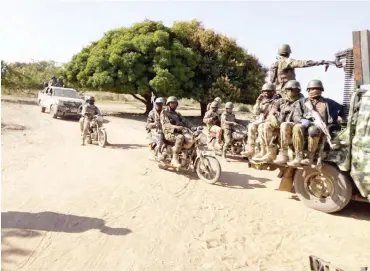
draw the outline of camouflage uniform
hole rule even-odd
[[[228,147],[232,141],[232,133],[234,129],[234,127],[233,129],[234,124],[237,120],[235,116],[236,115],[231,112],[227,112],[227,110],[224,110],[226,111],[222,113],[221,118],[221,126],[223,133],[224,141],[222,151],[222,156],[225,160]],[[230,102],[229,102],[225,104],[225,109],[231,108],[232,110],[233,106],[234,105]]]
[[[81,117],[79,121],[80,125],[80,129],[82,138],[82,145],[84,145],[85,139],[87,135],[88,137],[88,143],[91,143],[91,138],[89,132],[90,127],[90,123],[94,116],[97,115],[101,116],[101,112],[97,106],[86,103],[83,107],[81,113]]]
[[[161,124],[160,119],[160,115],[162,111],[163,110],[159,111],[155,108],[153,108],[149,113],[147,119],[147,123],[146,128],[148,133],[148,137],[150,142],[150,146],[152,147],[154,142],[159,148],[160,148],[163,142],[163,133]]]
[[[269,113],[274,103],[278,97],[274,96],[270,98],[264,98],[261,100],[257,99],[256,103],[253,109],[254,115],[258,116],[258,119],[248,125],[248,132],[247,147],[246,145],[247,151],[242,153],[242,155],[247,157],[251,157],[255,155],[255,147],[257,139],[257,136],[259,136],[260,146],[261,144],[261,149],[260,153],[255,156],[255,158],[259,158],[263,157],[266,153],[266,147],[268,143],[262,135],[263,133],[263,123],[266,117]],[[262,92],[268,90],[275,91],[275,86],[270,83],[266,83],[262,88]]]
[[[276,89],[278,94],[280,94],[284,99],[286,96],[285,85],[288,81],[292,80],[296,80],[295,68],[303,68],[317,66],[321,65],[325,65],[325,61],[300,60],[295,60],[289,57],[291,50],[289,45],[285,44],[280,47],[278,51],[279,55],[276,62],[273,63],[270,69],[270,81],[276,85]]]
[[[209,132],[214,132],[218,141],[219,144],[223,143],[222,142],[222,136],[220,124],[220,115],[217,109],[215,112],[214,110],[210,109],[211,110],[207,111],[203,119],[203,121],[206,125],[208,129]],[[211,105],[211,106],[216,107],[218,107],[218,103],[217,102],[213,102]]]
[[[168,109],[169,110],[164,110],[161,112],[160,119],[164,135],[164,138],[168,141],[174,143],[173,152],[176,154],[180,153],[183,144],[185,139],[184,135],[180,132],[176,131],[176,127],[174,126],[183,126],[188,128],[192,128],[192,124],[184,118],[183,119],[182,115],[174,110]]]
[[[49,80],[48,85],[49,86],[56,86],[57,84],[57,79],[55,76],[50,79],[52,80]]]
[[[295,108],[293,115],[293,121],[296,123],[293,128],[293,144],[295,149],[296,157],[292,162],[287,164],[292,166],[307,165],[311,165],[313,162],[315,154],[319,146],[320,136],[321,138],[322,133],[320,129],[310,121],[311,117],[311,110],[307,106],[307,104],[310,100],[313,106],[313,107],[320,115],[325,123],[328,124],[332,123],[332,119],[329,113],[329,108],[328,104],[324,98],[320,95],[319,97],[311,98],[300,99]],[[305,136],[308,132],[308,159],[303,159],[303,152],[305,144]],[[322,82],[318,80],[311,80],[308,85],[307,90],[313,84],[321,85],[323,91]]]

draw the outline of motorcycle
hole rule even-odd
[[[198,177],[203,181],[207,183],[212,184],[216,183],[219,179],[221,174],[221,166],[219,162],[216,157],[204,151],[202,147],[204,144],[204,136],[202,132],[203,127],[199,127],[194,130],[189,129],[184,127],[183,132],[185,139],[183,147],[179,155],[179,161],[181,166],[176,170],[183,169],[190,170],[193,172],[195,171]],[[159,168],[164,169],[173,168],[171,164],[173,153],[172,148],[174,144],[165,140],[158,155],[160,156],[158,166]]]
[[[232,134],[232,139],[231,143],[228,148],[227,152],[233,155],[240,155],[242,151],[244,151],[247,141],[248,131],[246,126],[239,124],[238,124],[234,126],[234,130]],[[206,130],[203,132],[207,135],[208,141],[207,146],[209,150],[217,151],[221,151],[221,147],[217,142],[216,133]]]
[[[89,137],[90,135],[91,141],[97,142],[100,147],[105,147],[107,144],[107,134],[105,129],[103,126],[103,122],[104,120],[102,116],[95,115],[91,121],[90,122]],[[85,121],[88,116],[86,114],[85,116]]]

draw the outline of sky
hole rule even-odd
[[[301,1],[292,2],[278,1],[161,1],[39,1],[0,0],[1,9],[0,24],[0,58],[7,61],[55,60],[62,63],[67,62],[86,45],[101,38],[110,29],[130,26],[145,19],[160,21],[170,27],[174,21],[180,21],[196,19],[202,21],[204,26],[235,39],[239,45],[247,49],[249,53],[255,55],[263,65],[269,66],[275,61],[278,46],[287,42],[292,48],[292,58],[307,60],[333,60],[335,52],[352,47],[352,31],[370,29],[370,2],[361,2],[349,1],[345,2]],[[322,79],[325,89],[324,95],[342,103],[344,76],[344,71],[331,66],[326,73],[323,66],[309,68],[297,69],[296,73],[304,92],[308,81],[312,79]]]

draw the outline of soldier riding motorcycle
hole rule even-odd
[[[95,97],[91,96],[86,99],[86,103],[83,107],[81,113],[80,123],[80,127],[82,140],[82,145],[85,145],[85,140],[87,136],[88,140],[88,144],[92,144],[92,141],[98,142],[98,146],[104,147],[107,143],[107,135],[105,129],[103,126],[103,118],[101,113],[99,109],[95,104]]]

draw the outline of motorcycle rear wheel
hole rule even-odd
[[[217,182],[219,180],[221,173],[221,166],[219,162],[215,157],[211,156],[204,156],[203,159],[204,163],[202,163],[200,159],[198,159],[195,166],[195,170],[199,179],[209,184],[213,184]]]

